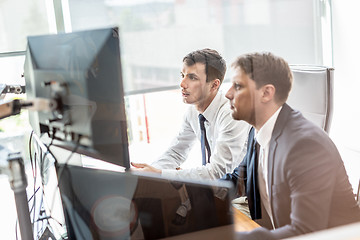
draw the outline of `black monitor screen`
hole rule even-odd
[[[103,160],[129,168],[128,142],[123,87],[120,57],[119,36],[117,28],[107,28],[77,32],[28,37],[28,41],[24,71],[26,90],[28,100],[38,98],[51,100],[55,106],[49,111],[29,112],[30,122],[36,134],[40,135],[47,133],[55,145]]]
[[[230,184],[224,181],[215,181],[211,184],[203,182],[176,181],[153,176],[135,175],[130,172],[123,173],[66,165],[60,165],[58,169],[59,179],[59,185],[65,216],[68,239],[100,239],[104,240],[127,239],[157,239],[178,236],[221,227],[225,227],[228,236],[232,233],[233,220],[231,202],[233,190]],[[179,188],[186,188],[187,195],[189,200],[187,216],[182,223],[175,221],[178,207],[182,204]]]

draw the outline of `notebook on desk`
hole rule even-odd
[[[141,175],[137,172],[133,173],[124,173],[74,166],[59,165],[58,169],[59,185],[63,206],[67,231],[69,239],[152,239],[167,238],[184,234],[201,232],[221,227],[232,228],[233,220],[231,200],[233,192],[230,183],[219,181],[213,182],[216,186],[203,182],[175,181],[151,175]],[[178,190],[180,186],[185,186],[191,205],[184,222],[180,224],[174,221],[177,210],[181,203]]]

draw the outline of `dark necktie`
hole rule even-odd
[[[206,162],[210,163],[211,150],[210,149],[209,144],[207,140],[205,126],[204,127],[204,122],[206,121],[205,117],[201,114],[198,115],[199,119],[201,134],[201,142],[202,160],[202,165],[206,165]],[[207,157],[207,162],[206,159],[206,150],[208,154]]]
[[[232,181],[234,185],[238,187],[240,193],[243,194],[243,188],[245,184],[245,190],[248,201],[249,208],[251,217],[253,220],[257,219],[261,219],[261,203],[259,187],[258,180],[258,156],[257,146],[259,146],[256,141],[254,137],[255,130],[256,129],[252,128],[249,133],[247,147],[247,152],[244,158],[238,167],[233,170],[232,174],[228,173],[222,177],[223,180],[227,180]]]
[[[247,173],[246,190],[248,199],[249,207],[250,212],[252,219],[261,219],[261,203],[259,187],[258,178],[258,155],[260,147],[256,140],[254,136],[255,129],[253,128],[249,135],[248,144],[252,147],[249,149],[248,147],[247,158]]]

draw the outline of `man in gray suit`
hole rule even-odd
[[[281,239],[350,223],[360,221],[360,209],[356,202],[341,158],[335,145],[324,131],[303,117],[301,113],[293,109],[285,103],[289,94],[292,83],[292,74],[286,61],[270,53],[253,53],[238,57],[232,65],[234,71],[233,84],[225,96],[230,100],[233,119],[238,120],[244,120],[254,127],[249,133],[248,149],[247,154],[238,168],[231,174],[227,174],[225,178],[238,184],[240,192],[244,189],[249,201],[250,212],[253,219],[268,218],[270,225],[266,228],[262,227],[246,233],[239,234],[239,239]]]

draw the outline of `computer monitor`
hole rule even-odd
[[[124,239],[157,239],[178,236],[185,234],[196,233],[214,229],[226,229],[224,237],[233,234],[233,220],[231,200],[234,192],[232,186],[227,181],[213,181],[209,183],[201,182],[193,182],[181,180],[171,180],[151,175],[141,175],[128,172],[117,172],[66,165],[58,165],[59,187],[63,205],[68,239],[97,239],[101,240]],[[181,201],[178,190],[179,185],[185,186],[189,197],[191,208],[183,224],[175,224],[173,221]]]
[[[28,37],[28,41],[24,69],[27,99],[44,98],[53,102],[55,107],[50,111],[29,112],[30,123],[37,135],[48,134],[54,145],[128,168],[130,167],[129,161],[127,129],[125,110],[119,42],[119,33],[117,28],[99,29],[59,34]]]

